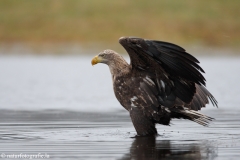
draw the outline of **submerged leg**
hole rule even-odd
[[[152,119],[149,118],[144,115],[142,110],[138,109],[139,108],[132,107],[132,109],[130,111],[130,116],[132,120],[133,124],[138,135],[139,136],[145,136],[156,135],[157,133],[157,131],[155,127],[155,124]]]

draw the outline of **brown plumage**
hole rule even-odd
[[[117,52],[110,50],[105,50],[92,59],[92,64],[103,63],[107,64],[109,66],[112,77],[115,96],[124,108],[129,111],[133,123],[138,135],[142,136],[158,134],[155,125],[156,123],[165,125],[169,125],[171,118],[182,118],[191,120],[205,126],[213,119],[198,112],[197,111],[199,110],[211,101],[213,105],[217,106],[217,102],[210,92],[205,87],[205,79],[201,73],[203,70],[198,64],[199,62],[196,58],[189,54],[182,48],[174,44],[166,42],[151,40],[147,40],[140,38],[135,38],[123,37],[118,40],[128,53],[131,61],[129,65]]]

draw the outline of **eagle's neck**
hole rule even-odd
[[[120,57],[115,58],[112,62],[108,64],[110,71],[112,75],[112,77],[122,76],[128,74],[130,70],[129,67],[129,65],[123,58],[119,56]]]

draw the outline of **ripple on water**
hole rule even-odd
[[[5,122],[0,124],[0,143],[1,141],[0,150],[4,153],[24,153],[28,154],[45,153],[49,154],[53,158],[64,158],[73,159],[77,158],[90,159],[98,158],[109,159],[132,159],[130,158],[141,159],[163,158],[166,159],[176,158],[195,159],[219,159],[219,155],[224,158],[235,157],[239,156],[240,142],[240,128],[236,121],[238,116],[230,116],[228,121],[221,120],[221,115],[214,117],[220,120],[215,122],[209,127],[203,127],[190,121],[178,120],[174,120],[171,127],[158,125],[157,127],[160,135],[158,137],[134,138],[130,138],[135,136],[135,132],[128,115],[121,114],[114,117],[110,116],[114,113],[74,113],[75,117],[69,112],[60,112],[65,117],[71,117],[69,121],[62,120],[61,116],[48,113],[32,111],[32,115],[45,115],[49,114],[51,117],[37,120],[33,117],[25,117],[23,112],[16,113],[18,116],[16,121],[14,121],[15,116],[7,116],[11,119],[10,123]],[[97,122],[91,118],[94,114],[98,115],[99,122]],[[0,114],[7,115],[3,109]],[[83,114],[86,116],[81,116]]]

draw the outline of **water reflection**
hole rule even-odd
[[[167,160],[175,158],[176,159],[187,159],[191,160],[204,159],[212,159],[216,157],[217,157],[216,150],[216,148],[212,145],[207,144],[207,142],[202,144],[196,142],[196,143],[191,141],[190,143],[186,141],[185,143],[184,141],[177,143],[172,142],[174,141],[166,140],[158,140],[154,137],[136,137],[131,146],[129,149],[129,153],[125,154],[120,160],[131,160],[129,159],[144,160],[148,159],[150,160],[161,159],[165,159]]]

